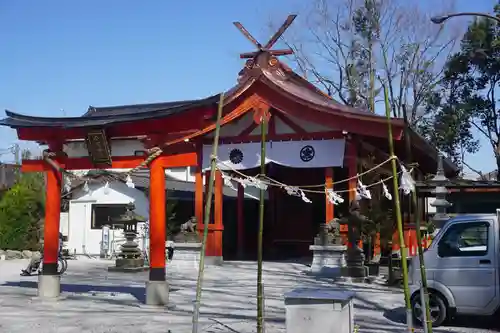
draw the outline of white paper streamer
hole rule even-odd
[[[87,180],[84,184],[83,189],[84,192],[88,193],[90,191]]]
[[[66,177],[64,178],[65,182],[64,180],[64,185],[66,192],[70,192],[72,187],[71,184],[72,184],[71,179],[72,178]]]
[[[403,165],[400,165],[402,172],[401,178],[400,181],[400,189],[402,189],[405,195],[407,195],[411,192],[415,192],[415,182],[410,174]]]
[[[308,198],[306,197],[305,193],[301,190],[299,190],[300,196],[303,201],[307,203],[312,203],[312,201]]]
[[[248,180],[247,182],[246,179],[242,178],[232,178],[232,180],[240,184],[244,188],[246,188],[248,184]]]
[[[326,193],[327,193],[328,200],[333,204],[336,205],[340,204],[344,202],[344,199],[338,194],[331,189],[327,189]]]
[[[126,185],[130,188],[135,188],[135,184],[133,182],[132,177],[131,179],[130,175],[127,175],[126,181]]]
[[[305,195],[304,191],[299,188],[295,186],[284,186],[284,188],[288,195],[300,197],[304,202],[308,203],[312,203],[312,201]]]
[[[254,177],[249,177],[246,179],[242,179],[246,184],[246,185],[258,188],[258,189],[267,190],[268,186],[267,184],[260,180]]]
[[[237,191],[237,189],[234,185],[232,181],[232,178],[224,173],[221,173],[222,177],[224,181],[224,185],[232,189],[232,190]]]
[[[103,192],[104,192],[105,195],[108,195],[109,193],[109,182],[106,182],[104,188]]]
[[[358,177],[356,193],[357,199],[359,196],[359,199],[363,198],[368,199],[372,199],[370,191],[367,188],[361,181]]]
[[[285,186],[284,188],[288,195],[295,196],[300,196],[299,189],[298,187],[290,186]]]
[[[392,194],[389,192],[387,187],[384,182],[382,182],[383,192],[384,196],[389,200],[392,200]]]

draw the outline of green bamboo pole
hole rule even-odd
[[[258,263],[257,272],[257,333],[264,333],[264,323],[263,316],[264,310],[263,287],[262,281],[263,257],[263,239],[264,217],[265,191],[264,189],[260,189],[259,221],[258,238],[258,254],[257,259]],[[261,120],[261,166],[260,174],[265,176],[265,169],[266,165],[265,161],[266,151],[266,137],[267,127],[266,120],[263,113]]]
[[[208,228],[212,203],[212,199],[216,167],[216,162],[219,140],[220,127],[224,98],[224,93],[221,93],[217,112],[217,116],[215,132],[213,144],[212,154],[210,158],[211,160],[211,172],[208,180],[208,191],[206,194],[206,198],[204,216],[204,226],[202,244],[200,258],[196,292],[196,298],[194,306],[192,321],[192,333],[198,333],[198,327],[199,313],[201,300],[202,288],[204,273],[204,264],[207,238],[208,234]]]
[[[430,311],[429,298],[426,274],[423,250],[422,247],[422,240],[420,228],[421,228],[421,218],[420,211],[418,208],[418,204],[417,197],[415,192],[411,192],[411,201],[413,205],[413,209],[415,218],[417,245],[421,277],[422,287],[424,295],[424,311],[426,312],[426,316],[427,322],[421,324],[427,327],[427,333],[432,333],[432,323],[430,315]],[[403,114],[405,125],[404,132],[406,144],[406,155],[410,162],[413,162],[412,154],[411,149],[411,140],[407,115],[406,109],[406,105],[403,105]]]
[[[408,281],[408,271],[406,257],[407,249],[404,240],[400,201],[396,160],[393,158],[391,162],[393,177],[393,190],[394,202],[398,231],[401,255],[401,264],[403,279],[406,310],[406,319],[408,332],[413,332],[412,314]],[[391,156],[394,156],[394,149],[391,119],[391,110],[389,102],[387,87],[383,83],[386,116],[388,127],[388,134],[389,152]]]

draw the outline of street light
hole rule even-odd
[[[461,13],[456,13],[445,15],[439,16],[435,16],[430,19],[433,23],[437,24],[441,24],[448,20],[448,19],[459,16],[478,16],[483,17],[494,20],[499,23],[500,23],[500,18],[487,14],[483,13],[469,12],[459,12]]]

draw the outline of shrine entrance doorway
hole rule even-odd
[[[284,188],[269,186],[266,194],[263,242],[263,260],[287,260],[311,257],[309,249],[319,229],[319,225],[326,221],[326,210],[324,189],[325,177],[325,168],[295,168],[282,166],[271,162],[266,167],[266,175],[283,184],[295,186],[310,186],[311,192],[305,193],[311,203],[303,201],[300,197],[289,195]],[[239,254],[238,251],[237,200],[226,198],[224,202],[223,221],[224,219],[223,252],[224,260],[256,260],[259,218],[259,201],[250,199],[244,200],[243,204],[244,224],[243,222],[244,241]],[[342,177],[347,174],[347,170],[339,167],[334,169],[334,173]],[[245,170],[245,174],[254,176],[258,173],[256,169]],[[339,213],[344,209],[345,203],[337,206]],[[346,182],[343,187],[339,185],[339,190],[348,187]]]

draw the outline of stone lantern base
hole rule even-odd
[[[142,258],[117,258],[115,262],[115,266],[108,267],[108,271],[113,272],[129,272],[129,273],[146,271],[150,268],[145,266],[144,265],[144,259]]]

